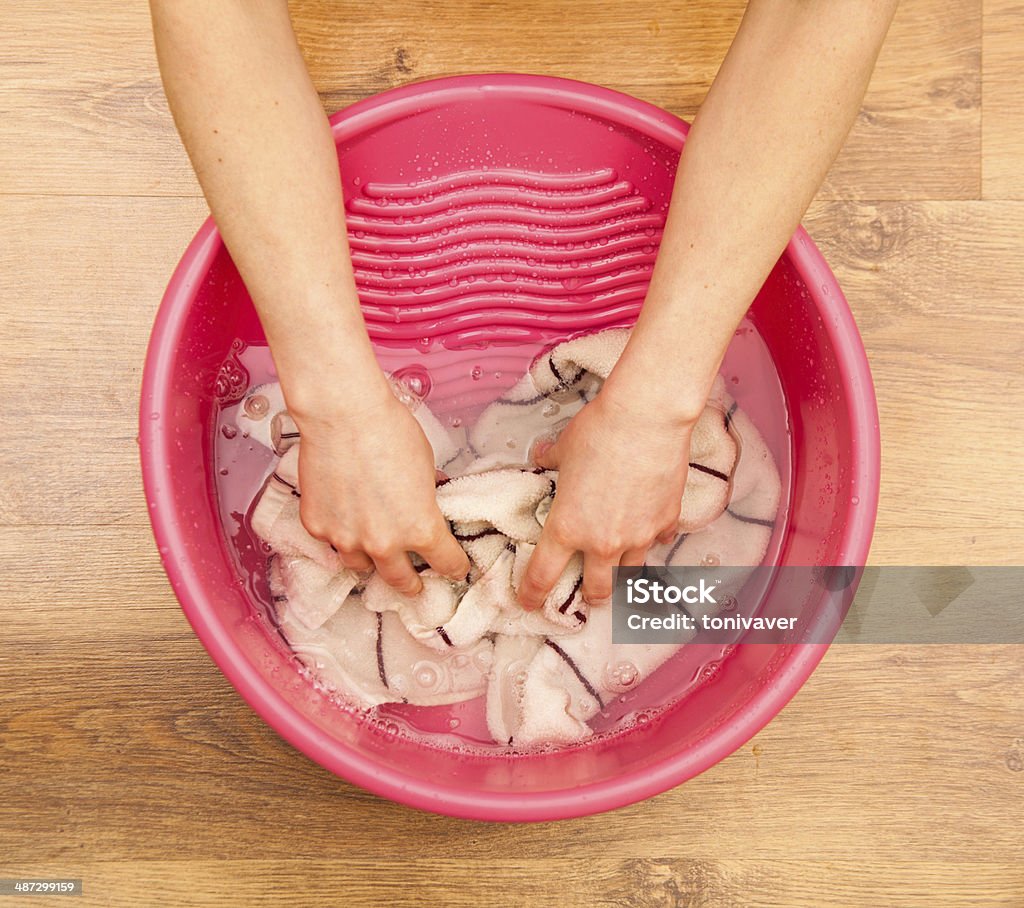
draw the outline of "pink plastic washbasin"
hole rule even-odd
[[[364,100],[333,117],[360,293],[371,334],[382,352],[416,360],[415,342],[457,350],[480,341],[526,339],[543,344],[573,331],[630,323],[640,305],[651,258],[644,245],[656,244],[687,124],[644,101],[584,82],[528,75],[499,74],[452,77],[410,84]],[[252,707],[289,742],[339,776],[387,798],[434,812],[485,820],[538,822],[610,810],[662,792],[700,773],[741,746],[783,708],[820,661],[826,645],[739,645],[723,663],[716,677],[675,708],[625,736],[554,753],[524,756],[458,754],[379,734],[380,729],[328,704],[268,639],[233,565],[217,508],[212,446],[217,406],[210,389],[234,341],[264,342],[255,311],[211,220],[192,241],[171,279],[156,319],[145,364],[140,413],[142,471],[153,529],[169,579],[193,629],[222,671]],[[773,356],[789,409],[792,484],[778,562],[784,564],[865,564],[877,510],[880,450],[876,403],[864,349],[844,296],[817,248],[800,229],[751,308],[751,317]],[[492,242],[510,261],[507,275],[479,274],[483,294],[466,282],[465,264],[445,251],[459,240]],[[458,289],[444,279],[458,272]]]

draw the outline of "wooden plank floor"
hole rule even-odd
[[[243,703],[194,638],[165,580],[148,527],[137,461],[135,412],[145,343],[164,285],[206,209],[162,97],[144,4],[93,0],[0,0],[0,601],[6,620],[0,667],[0,875],[84,877],[90,904],[506,905],[909,906],[1024,906],[1024,647],[834,647],[791,705],[749,744],[697,779],[651,800],[601,817],[523,827],[465,822],[414,812],[345,784],[285,744]],[[1024,564],[1024,306],[1024,53],[1024,6],[1017,0],[904,0],[856,126],[806,221],[850,298],[875,372],[884,444],[882,500],[872,558],[875,563]],[[422,3],[406,0],[377,4],[294,2],[299,37],[328,111],[408,80],[475,71],[522,71],[567,76],[621,89],[690,119],[703,98],[740,18],[742,3],[672,0],[647,8],[611,0]]]

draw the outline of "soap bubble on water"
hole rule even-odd
[[[245,415],[253,419],[258,420],[264,418],[269,411],[270,407],[269,399],[264,394],[256,394],[246,399],[243,408]]]
[[[428,662],[419,662],[413,668],[413,677],[418,685],[429,690],[433,690],[437,685],[440,680],[441,676],[439,669],[435,664]]]
[[[627,691],[635,685],[639,677],[638,669],[633,663],[626,661],[614,663],[609,663],[606,667],[602,681],[604,686],[608,689],[619,693]]]

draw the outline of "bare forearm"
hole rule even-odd
[[[651,399],[650,407],[692,418],[699,412],[734,330],[787,243],[834,160],[856,116],[896,4],[895,0],[751,0],[736,38],[696,118],[682,154],[659,255],[641,315],[615,375],[617,385]],[[643,379],[655,370],[670,377],[653,392]]]
[[[359,309],[347,240],[336,151],[326,119],[296,43],[284,0],[152,0],[151,5],[158,58],[171,110],[221,234],[251,294],[270,343],[289,405],[300,414],[321,408],[328,375],[333,399],[369,402],[388,391],[374,359]]]

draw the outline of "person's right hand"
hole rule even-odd
[[[434,457],[428,441],[409,409],[392,394],[357,407],[336,408],[297,420],[301,435],[298,470],[301,491],[300,514],[303,525],[313,536],[331,543],[347,567],[361,572],[375,567],[381,578],[400,593],[413,596],[422,590],[422,581],[413,567],[408,553],[417,552],[437,572],[454,580],[464,580],[470,569],[469,558],[452,534],[436,502]]]

